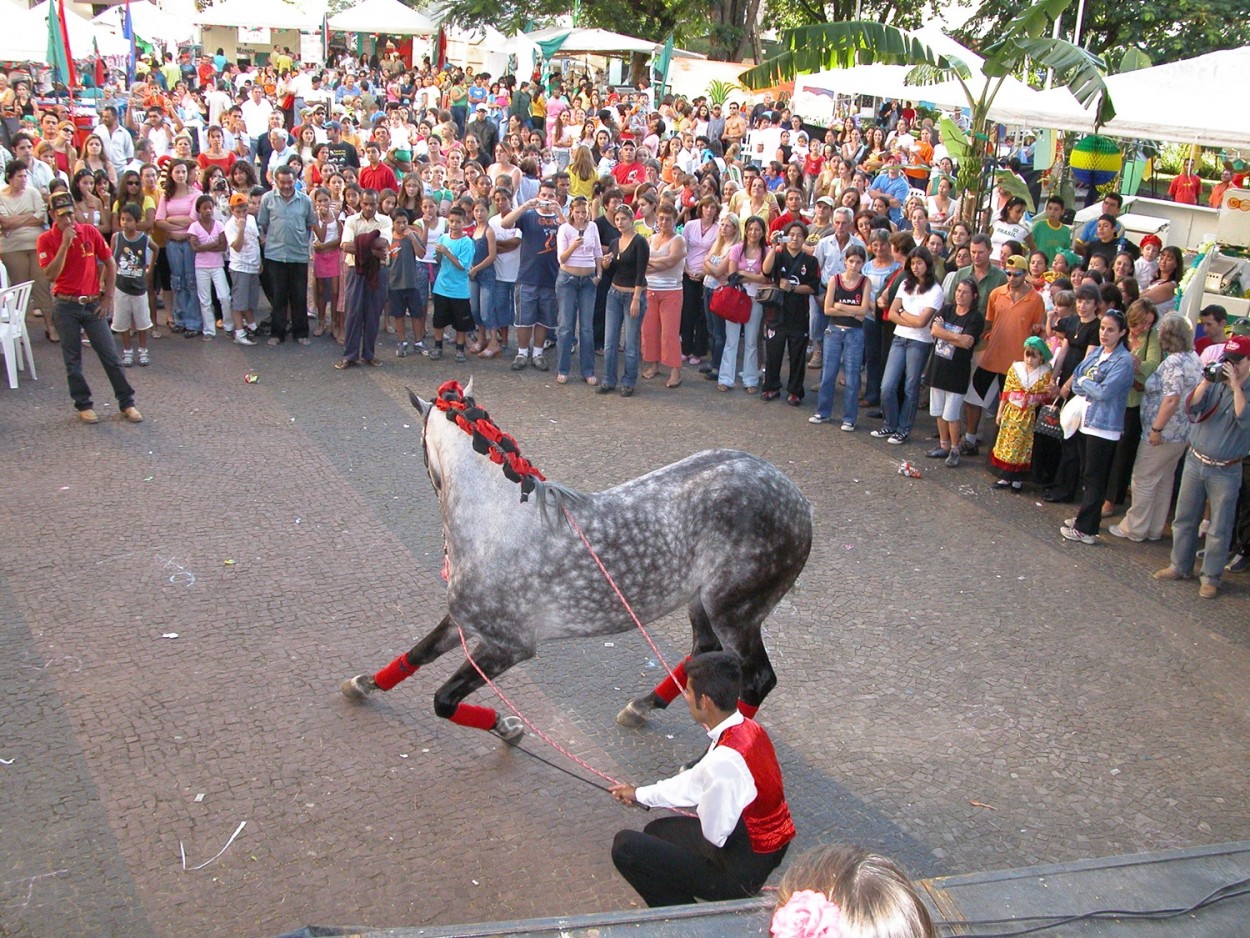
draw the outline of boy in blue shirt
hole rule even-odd
[[[474,256],[474,242],[464,232],[465,212],[458,204],[450,209],[447,220],[448,231],[439,239],[435,252],[445,260],[440,266],[433,288],[433,312],[432,323],[435,333],[435,346],[428,356],[433,360],[441,359],[445,328],[451,326],[455,329],[456,363],[466,362],[465,345],[465,334],[473,329],[470,301],[469,269],[472,265]]]

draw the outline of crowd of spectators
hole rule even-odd
[[[759,103],[656,97],[644,80],[624,92],[582,76],[518,79],[406,63],[389,47],[372,59],[343,54],[313,66],[277,49],[265,67],[242,67],[217,56],[139,63],[138,79],[121,94],[105,94],[97,127],[76,145],[74,125],[54,108],[40,109],[21,80],[0,86],[0,108],[27,127],[8,135],[0,197],[3,261],[11,282],[35,281],[31,304],[53,343],[61,338],[35,241],[48,225],[45,199],[62,188],[72,195],[76,223],[96,228],[110,247],[117,274],[113,322],[124,367],[153,363],[152,339],[173,336],[275,346],[323,339],[343,346],[336,367],[379,366],[384,357],[508,358],[512,369],[556,370],[556,381],[629,397],[648,379],[671,392],[696,373],[727,393],[800,406],[815,391],[814,426],[836,422],[847,433],[877,419],[870,436],[900,447],[910,442],[925,402],[938,428],[925,454],[953,469],[980,452],[987,418],[1001,428],[989,462],[1007,493],[1038,483],[1049,501],[1082,503],[1063,536],[1094,544],[1102,521],[1133,505],[1111,534],[1138,540],[1162,537],[1171,505],[1172,475],[1190,443],[1190,392],[1238,386],[1234,374],[1203,379],[1199,354],[1215,362],[1227,345],[1224,317],[1214,308],[1198,342],[1175,310],[1183,264],[1179,251],[1150,236],[1135,244],[1119,225],[1120,196],[1108,194],[1098,217],[1074,232],[1064,200],[1052,195],[1032,218],[1023,199],[998,186],[981,206],[967,205],[936,124],[906,102],[886,102],[874,121],[850,118],[817,132],[766,94]],[[1208,533],[1203,595],[1214,595],[1232,541],[1231,569],[1244,569],[1249,546],[1243,485],[1241,526]],[[1075,430],[1064,441],[1034,432],[1038,407],[1073,398],[1086,404]],[[729,321],[712,310],[717,290],[742,290],[750,304],[746,322]],[[1002,165],[1028,186],[1032,138],[1025,137]],[[1236,407],[1234,437],[1250,422]]]

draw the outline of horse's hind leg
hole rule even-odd
[[[734,648],[742,658],[743,664],[742,692],[738,707],[745,717],[753,718],[762,702],[776,685],[777,681],[775,672],[768,657],[762,638],[760,628],[757,626],[749,631],[744,630]]]
[[[692,651],[651,692],[632,699],[617,715],[616,722],[622,726],[638,727],[644,724],[648,712],[657,709],[665,709],[685,687],[685,665],[692,656],[709,651],[720,650],[721,646],[711,626],[710,619],[698,595],[691,600],[688,610],[692,626]]]
[[[467,726],[487,731],[495,731],[508,745],[517,745],[524,732],[521,720],[514,716],[500,716],[491,708],[463,703],[463,699],[487,683],[477,669],[492,680],[518,663],[532,657],[533,652],[518,646],[505,647],[483,641],[473,653],[473,660],[465,662],[435,694],[434,708],[437,715],[458,725]]]
[[[341,685],[341,692],[350,699],[361,700],[376,690],[388,691],[413,674],[422,666],[434,660],[454,647],[459,642],[454,626],[454,622],[449,614],[429,633],[407,652],[397,657],[387,665],[372,675],[360,674],[346,680]]]

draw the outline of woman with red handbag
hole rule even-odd
[[[759,364],[758,341],[764,308],[754,300],[760,286],[770,282],[771,278],[763,273],[763,262],[768,253],[766,224],[763,218],[752,214],[744,223],[744,240],[729,251],[729,274],[741,277],[743,287],[752,299],[751,316],[745,324],[726,323],[726,336],[718,379],[718,390],[727,392],[735,386],[740,342],[743,350],[742,378],[747,394],[757,393],[759,382]]]

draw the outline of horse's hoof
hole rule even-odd
[[[635,703],[631,701],[616,715],[616,721],[619,725],[630,728],[637,728],[643,726],[646,721],[645,716],[635,707]]]
[[[524,736],[524,724],[518,717],[511,715],[498,717],[493,731],[509,746],[517,746]]]
[[[361,674],[344,681],[340,687],[341,693],[346,697],[353,700],[364,700],[376,687],[372,676],[367,674]]]

